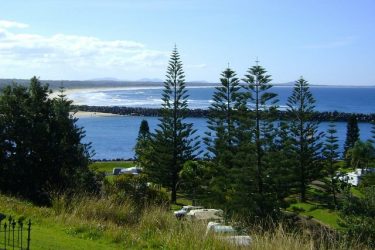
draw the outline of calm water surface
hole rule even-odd
[[[111,116],[109,117],[90,117],[80,118],[78,121],[78,125],[84,127],[86,131],[86,136],[84,139],[85,142],[91,142],[96,154],[93,158],[96,159],[113,159],[122,158],[126,159],[135,157],[133,149],[135,145],[141,120],[146,119],[150,125],[150,130],[154,130],[157,126],[158,122],[158,118],[154,117],[117,116]],[[194,124],[194,128],[198,130],[197,134],[203,137],[206,130],[207,132],[206,119],[202,118],[190,118],[186,121]],[[336,122],[336,128],[337,128],[340,146],[340,150],[342,150],[346,134],[346,123],[342,122]],[[361,139],[365,140],[370,138],[371,125],[367,123],[359,123]],[[319,129],[326,132],[329,122],[322,122]]]
[[[99,159],[134,158],[133,148],[135,144],[140,124],[142,119],[147,119],[151,130],[155,129],[158,123],[158,119],[154,117],[111,116],[109,117],[87,117],[78,119],[78,125],[84,127],[86,131],[85,142],[91,142],[96,154],[93,159]],[[75,104],[105,106],[116,106],[145,107],[160,108],[162,87],[131,87],[120,90],[87,90],[68,94],[68,98],[72,99]],[[316,111],[332,111],[362,113],[375,113],[375,87],[332,87],[312,86],[311,90],[316,100]],[[208,108],[211,102],[211,98],[214,91],[214,87],[203,86],[201,87],[189,87],[189,108]],[[276,86],[271,89],[278,94],[280,108],[284,109],[288,98],[292,92],[292,87],[282,86]],[[199,134],[202,138],[207,130],[205,118],[190,118],[186,121],[193,123]],[[346,123],[338,122],[337,127],[340,146],[340,150],[342,150],[345,138],[346,130]],[[370,138],[371,124],[359,123],[361,138],[364,140]],[[324,122],[320,124],[320,131],[326,131],[328,123]]]

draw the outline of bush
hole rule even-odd
[[[366,188],[366,187],[375,186],[375,173],[369,173],[365,175],[362,178],[359,188],[362,190]]]
[[[108,222],[117,225],[133,224],[137,222],[140,216],[140,212],[130,200],[124,200],[120,202],[109,197],[98,197],[83,195],[70,196],[64,195],[59,196],[55,196],[52,201],[52,207],[56,214],[59,215],[79,218],[87,221]]]
[[[147,181],[147,177],[141,174],[139,175],[122,174],[124,175],[115,176],[111,182],[107,180],[104,183],[104,189],[106,195],[115,197],[118,201],[127,200],[131,200],[135,205],[139,207],[143,207],[148,204],[167,205],[169,204],[168,194],[160,190],[154,189]]]
[[[305,210],[305,209],[300,207],[292,206],[291,208],[293,212],[298,213],[306,211]]]
[[[342,207],[339,224],[344,228],[344,231],[350,240],[353,240],[363,242],[374,248],[375,246],[375,185],[370,187],[364,188],[364,197],[362,198],[355,197],[350,194],[348,194]]]

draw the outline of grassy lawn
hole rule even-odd
[[[127,168],[132,167],[136,164],[132,161],[107,161],[105,162],[93,162],[89,167],[94,170],[99,172],[112,173],[113,168],[119,167],[122,168]]]
[[[233,249],[230,244],[216,239],[212,236],[205,236],[206,224],[201,222],[178,221],[171,212],[161,207],[147,207],[141,214],[137,215],[136,209],[127,203],[120,204],[105,198],[98,199],[89,197],[78,197],[74,202],[74,207],[68,208],[61,204],[56,204],[55,208],[60,208],[59,213],[52,208],[40,207],[35,206],[28,202],[5,196],[0,194],[0,212],[17,217],[24,216],[32,219],[31,240],[30,249],[46,250],[74,250],[87,249],[94,250],[131,249],[211,249],[225,250]]]
[[[354,186],[350,187],[350,192],[355,196],[361,198],[364,196],[362,192],[357,188],[359,187],[352,187]]]
[[[179,193],[177,195],[177,201],[176,203],[178,204],[171,204],[171,210],[175,211],[180,209],[183,207],[181,206],[188,205],[192,205],[192,200],[188,199],[186,196]]]
[[[136,210],[126,202],[121,204],[106,198],[78,197],[73,201],[74,207],[66,207],[66,202],[55,203],[54,208],[38,207],[27,202],[5,196],[0,194],[0,212],[18,217],[22,215],[32,220],[31,249],[77,250],[81,249],[100,250],[115,249],[164,249],[168,250],[187,249],[215,249],[219,250],[242,249],[249,249],[235,247],[211,235],[205,236],[207,223],[201,222],[180,221],[176,219],[170,211],[161,207],[146,207],[142,214],[137,215]],[[301,234],[287,234],[281,227],[268,234],[257,234],[256,231],[252,232],[253,244],[252,249],[304,250],[319,249],[319,242],[315,245],[314,240]],[[315,203],[296,203],[291,206],[305,209],[301,214],[311,216],[329,225],[335,225],[335,214],[327,209],[319,208]],[[345,249],[366,250],[363,246],[347,246],[342,243],[333,242],[326,249]],[[179,200],[180,204],[188,204],[189,200],[180,195]]]
[[[321,182],[315,180],[309,187],[307,191],[307,202],[295,202],[291,204],[287,209],[287,211],[297,212],[298,213],[305,216],[311,217],[330,227],[335,229],[339,229],[340,227],[337,222],[339,216],[337,210],[332,209],[332,205],[328,206],[327,204],[332,203],[332,198],[325,193],[324,186]]]
[[[73,250],[86,249],[100,249],[109,250],[122,248],[119,244],[114,244],[111,240],[104,237],[96,238],[92,235],[86,234],[72,233],[69,226],[63,224],[55,219],[53,210],[51,208],[37,207],[28,202],[24,202],[17,199],[0,195],[0,212],[6,215],[11,215],[17,218],[24,215],[26,218],[30,218],[32,222],[30,247],[31,249],[50,250],[61,250],[69,249]]]
[[[337,225],[338,213],[337,211],[326,208],[325,208],[317,203],[313,203],[307,202],[303,203],[299,202],[301,203],[295,203],[290,205],[287,209],[289,211],[299,211],[299,214],[306,216],[310,216],[317,220],[318,220],[324,224],[336,229],[340,228],[338,224]]]
[[[31,240],[31,248],[44,250],[51,249],[69,249],[73,250],[88,249],[102,249],[106,250],[119,249],[119,245],[112,244],[111,242],[103,240],[94,240],[89,237],[83,237],[69,233],[69,228],[65,228],[60,225],[55,225],[50,221],[45,221],[45,223],[40,224],[36,224],[32,226]]]

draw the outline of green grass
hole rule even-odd
[[[132,167],[136,164],[132,161],[108,161],[106,162],[93,162],[89,167],[94,170],[99,172],[112,173],[113,168],[119,167],[122,168],[127,168]]]
[[[183,222],[176,219],[168,208],[150,206],[142,212],[129,202],[118,203],[106,198],[75,197],[71,203],[63,196],[55,200],[52,208],[42,208],[34,206],[30,203],[0,195],[0,211],[17,217],[22,215],[32,219],[31,249],[88,249],[92,250],[99,249],[213,249],[231,249],[231,246],[213,238],[205,236],[206,223]]]
[[[299,211],[299,214],[312,217],[325,225],[336,229],[340,228],[337,222],[338,218],[338,213],[337,211],[326,208],[325,208],[318,203],[306,203],[308,202],[303,203],[299,202],[301,203],[295,203],[290,205],[287,210],[290,211]]]
[[[93,240],[88,237],[80,237],[72,235],[69,233],[69,228],[65,228],[60,225],[54,225],[51,223],[45,223],[41,224],[37,224],[32,226],[31,240],[31,248],[44,250],[45,249],[69,249],[73,250],[88,249],[98,249],[111,250],[118,249],[119,246],[108,241],[104,240]]]
[[[49,249],[59,250],[84,249],[96,250],[119,249],[214,249],[222,250],[231,249],[240,249],[211,235],[205,236],[206,223],[202,222],[180,221],[175,218],[169,209],[155,206],[146,207],[142,212],[127,201],[121,203],[115,202],[109,198],[101,198],[78,196],[70,200],[63,196],[55,199],[51,208],[38,207],[18,199],[0,195],[0,212],[18,216],[23,215],[32,219],[31,248],[44,250]],[[344,246],[345,242],[327,242],[324,249],[323,242],[314,240],[310,233],[296,232],[292,233],[287,231],[280,225],[276,230],[268,233],[257,233],[256,229],[249,231],[253,241],[251,249],[260,250],[285,250],[332,249],[357,249],[365,250],[366,248],[357,245],[349,246]],[[311,204],[299,204],[306,209],[311,209]]]
[[[354,186],[350,187],[350,191],[353,195],[357,197],[362,198],[364,195],[359,189],[358,187],[352,187]]]
[[[336,210],[334,210],[332,205],[330,206],[326,205],[332,203],[332,197],[327,195],[324,189],[324,184],[317,182],[313,182],[315,183],[310,185],[307,191],[307,198],[308,198],[307,202],[294,202],[288,206],[287,211],[296,212],[304,216],[311,217],[323,224],[331,228],[336,229],[340,229],[340,227],[337,222],[338,222],[339,212]]]
[[[105,239],[93,240],[87,237],[82,237],[74,236],[68,233],[69,226],[59,222],[52,208],[38,207],[28,202],[25,202],[18,199],[0,195],[0,212],[7,215],[11,215],[16,217],[24,216],[32,221],[31,234],[31,249],[38,249],[42,250],[53,249],[57,250],[64,249],[70,249],[74,250],[85,249],[93,249],[91,250],[102,249],[107,250],[118,249],[118,245],[114,244],[110,241]]]

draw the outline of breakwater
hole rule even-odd
[[[136,107],[114,106],[97,106],[77,105],[73,106],[74,110],[78,111],[97,112],[117,114],[122,115],[143,116],[147,116],[156,117],[161,116],[161,108],[146,108]],[[355,115],[359,122],[368,122],[375,121],[375,113],[369,114],[353,113],[349,113],[333,111],[334,112],[314,112],[312,119],[319,121],[338,121],[343,122],[347,121],[350,116]],[[189,109],[187,112],[187,117],[206,118],[209,116],[209,110],[205,109]],[[286,111],[277,110],[275,115],[278,120],[289,120],[290,118]]]

